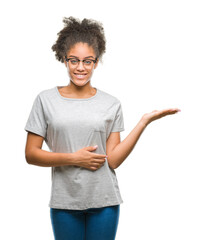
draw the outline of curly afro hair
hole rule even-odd
[[[104,33],[104,29],[101,23],[91,19],[87,19],[85,18],[81,21],[78,19],[73,17],[69,17],[69,18],[64,17],[63,21],[65,26],[64,27],[58,34],[58,38],[56,42],[52,47],[52,49],[55,53],[56,59],[59,61],[63,63],[64,62],[64,58],[71,47],[75,45],[76,43],[81,42],[86,43],[94,49],[97,58],[102,59],[102,56],[105,52],[106,46],[105,48],[106,42]]]

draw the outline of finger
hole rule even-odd
[[[99,164],[97,165],[92,165],[91,169],[92,168],[98,169],[102,167],[104,165]]]
[[[165,109],[158,112],[158,115],[165,116],[170,114],[174,114],[180,110],[178,109],[172,109],[168,108],[170,109]]]
[[[105,159],[95,159],[94,158],[93,163],[104,163],[105,161]]]
[[[107,155],[98,154],[94,153],[92,153],[94,157],[100,159],[108,157],[107,156]]]
[[[160,110],[154,113],[153,114],[152,119],[154,120],[162,118],[162,117],[176,113],[177,112],[170,110],[172,109],[163,109],[165,110]]]
[[[92,163],[92,167],[100,167],[105,163]]]
[[[175,114],[179,112],[179,110],[175,109],[171,109],[166,113],[164,114],[169,115]]]
[[[181,110],[177,108],[175,108],[170,110],[174,113],[181,112]]]
[[[90,170],[96,171],[98,168],[94,167],[90,167]]]
[[[164,109],[164,111],[171,112],[177,112],[181,110],[177,108],[167,108],[169,109]]]

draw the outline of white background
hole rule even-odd
[[[0,73],[1,85],[0,103],[1,111],[1,172],[0,176],[1,192],[1,225],[0,238],[5,240],[9,239],[44,240],[53,238],[48,205],[51,185],[51,169],[26,164],[24,152],[27,134],[24,128],[35,97],[40,91],[59,85],[68,85],[68,78],[65,66],[56,60],[51,47],[57,39],[57,34],[63,27],[63,17],[91,18],[103,22],[107,43],[107,50],[102,63],[98,65],[91,81],[92,85],[115,96],[121,101],[124,115],[125,131],[121,133],[121,141],[131,132],[144,113],[159,109],[177,107],[181,109],[181,113],[165,117],[150,124],[145,131],[129,156],[116,171],[121,192],[124,202],[121,206],[120,218],[116,240],[134,239],[139,240],[188,240],[205,240],[205,198],[204,187],[205,183],[204,124],[205,119],[204,108],[205,50],[205,13],[204,1],[175,0],[111,1],[59,1],[32,1],[15,0],[2,2],[0,7],[1,49],[1,69]],[[44,150],[48,147],[44,144]]]

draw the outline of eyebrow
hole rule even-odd
[[[88,57],[84,57],[87,58],[95,58],[92,56],[86,56]],[[68,56],[70,57],[79,58],[77,57],[72,55]]]

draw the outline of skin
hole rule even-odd
[[[59,153],[49,152],[42,149],[43,142],[44,138],[36,134],[30,132],[27,134],[27,138],[25,150],[25,156],[28,163],[39,166],[49,167],[71,165],[82,167],[95,171],[104,165],[105,159],[106,157],[110,168],[115,169],[120,166],[125,159],[126,159],[133,149],[145,128],[152,122],[168,115],[175,114],[181,110],[177,108],[169,108],[162,110],[155,110],[150,113],[145,113],[134,128],[122,142],[120,138],[120,132],[111,132],[106,142],[106,155],[93,153],[96,148],[97,147],[91,146],[80,149],[73,153]],[[98,60],[93,69],[86,69],[80,61],[78,66],[74,68],[68,65],[68,69],[66,60],[65,65],[68,70],[68,73],[71,80],[68,86],[59,89],[60,94],[65,97],[74,98],[88,98],[96,94],[96,89],[92,87],[90,81],[87,80],[92,77],[93,71],[98,67]],[[94,50],[86,43],[81,43],[81,42],[74,45],[67,53],[67,57],[75,56],[81,60],[89,56],[96,57]],[[85,78],[79,79],[76,74],[86,74]]]
[[[60,92],[63,96],[73,98],[88,98],[96,94],[96,89],[91,86],[91,82],[90,81],[86,81],[91,78],[94,70],[97,68],[98,64],[98,60],[93,67],[93,68],[89,69],[84,67],[82,62],[81,61],[77,67],[73,67],[68,64],[68,70],[69,78],[73,80],[71,81],[70,81],[69,85],[60,89]],[[67,53],[67,58],[71,57],[75,57],[81,60],[84,59],[93,59],[93,61],[96,57],[96,55],[92,47],[91,47],[86,43],[80,43],[82,42],[75,44]],[[77,75],[75,74],[86,74],[84,79],[78,79]],[[67,68],[67,62],[64,60],[65,67]]]

